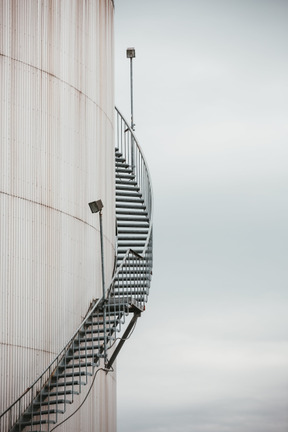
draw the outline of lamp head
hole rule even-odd
[[[135,52],[135,48],[130,48],[132,47],[128,48],[127,47],[126,54],[127,58],[135,58],[136,56]]]
[[[92,213],[96,213],[102,210],[103,206],[104,208],[103,204],[101,200],[97,200],[97,201],[90,202],[89,205],[90,209]]]

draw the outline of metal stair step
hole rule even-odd
[[[22,427],[23,430],[23,427],[38,425],[45,424],[56,424],[56,422],[55,420],[39,419],[40,420],[35,420],[28,422],[21,422],[20,424]]]
[[[123,257],[126,253],[128,249],[126,248],[118,248],[117,253],[118,256],[123,255]],[[144,248],[137,247],[130,248],[133,250],[133,251],[139,254],[141,254],[141,253],[143,249]]]
[[[118,241],[121,240],[121,241],[124,240],[128,241],[133,240],[142,240],[146,241],[148,232],[148,228],[147,226],[145,230],[143,230],[143,229],[139,231],[137,230],[127,230],[123,229],[119,230],[121,232],[118,232]]]
[[[91,330],[88,330],[84,333],[87,335],[103,333],[104,331],[104,327],[102,322],[101,325],[102,328],[97,330],[98,331],[94,330],[95,331]],[[107,327],[111,328],[115,327],[116,329],[117,323],[114,322],[116,321],[107,322],[106,320],[106,327],[109,326]],[[95,324],[96,326],[96,323]]]
[[[118,184],[121,184],[122,182],[133,183],[137,184],[137,181],[135,177],[134,173],[127,169],[125,169],[125,173],[123,170],[119,171],[120,170],[116,168],[115,177],[115,185],[117,189]]]
[[[125,252],[125,253],[129,250],[131,250],[135,252],[142,257],[143,250],[144,248],[145,242],[138,242],[138,243],[134,241],[135,242],[119,242],[118,245],[118,251],[126,251]],[[117,251],[117,256],[118,254],[118,252]],[[121,258],[123,258],[122,256]]]
[[[92,325],[95,326],[99,326],[103,327],[103,314],[100,315],[102,316],[97,315],[93,315],[93,320]],[[112,320],[106,320],[106,326],[112,326],[116,327],[118,323],[118,321]],[[90,333],[90,330],[86,332],[89,333]],[[103,329],[102,327],[101,332]],[[113,316],[112,313],[111,315]],[[94,332],[96,332],[95,330]]]
[[[115,148],[115,154],[117,158],[123,158],[123,160],[125,160],[123,157],[123,154],[118,150],[120,149]]]
[[[38,406],[55,405],[70,404],[74,403],[70,400],[65,399],[61,399],[49,400],[47,399],[40,402],[35,402],[34,405],[35,406],[37,407]]]
[[[114,309],[115,308],[117,312],[120,307],[122,311],[122,307],[125,311],[127,311],[130,305],[129,304],[129,299],[119,299],[115,300],[114,298],[110,298],[109,301],[109,303],[107,305],[107,310],[110,309],[110,311]],[[123,305],[123,301],[125,301],[125,305]]]
[[[27,416],[31,417],[48,415],[55,414],[64,414],[65,412],[65,411],[57,409],[53,409],[47,410],[41,410],[32,412],[28,412],[23,414],[24,417]]]
[[[93,376],[93,374],[89,372],[83,371],[79,371],[78,369],[78,371],[59,374],[60,375],[55,375],[56,377],[60,379],[63,378],[71,378],[78,376],[76,377],[83,376]]]
[[[125,198],[117,197],[116,200],[116,208],[119,203],[140,203],[144,204],[144,199],[139,196],[139,198],[132,198],[134,197],[129,198]]]
[[[136,189],[132,188],[131,187],[131,191],[123,190],[116,189],[116,197],[137,197],[142,198],[142,194],[137,191]]]
[[[78,395],[80,394],[78,391],[66,389],[65,391],[61,390],[62,391],[54,391],[44,390],[42,394],[44,398],[47,397],[56,397],[56,398],[60,396],[74,395]]]
[[[146,278],[143,274],[141,277],[137,278],[137,276],[129,276],[123,275],[123,280],[115,285],[115,289],[120,289],[130,288],[134,289],[138,287],[139,289],[139,287],[143,288],[148,286],[147,283]]]
[[[149,224],[146,222],[141,222],[143,221],[136,223],[134,222],[130,224],[126,222],[121,222],[123,221],[119,222],[117,226],[120,228],[130,228],[128,227],[135,228],[144,228],[148,229],[149,228]]]
[[[99,349],[103,346],[101,345],[92,345],[94,346],[88,345],[80,345],[76,347],[75,346],[74,353],[80,351],[91,351],[91,350],[98,354]],[[66,357],[68,359],[70,355]],[[72,356],[73,358],[76,356]],[[77,357],[79,357],[78,355]]]
[[[133,296],[129,296],[129,294],[125,297],[129,303],[129,310],[130,312],[135,310],[135,308],[140,311],[143,311],[143,307],[141,303],[143,303],[143,300],[137,299],[136,300]],[[117,303],[117,300],[122,300],[123,296],[119,297],[114,297],[114,299]]]
[[[133,180],[134,181],[130,180],[123,179],[121,180],[117,179],[115,183],[116,185],[116,189],[120,186],[122,185],[137,186],[137,182]]]
[[[115,165],[122,166],[129,168],[130,167],[125,158],[123,158],[117,157],[115,160]]]
[[[124,217],[117,217],[117,225],[118,225],[124,222],[130,223],[131,222],[146,222],[147,224],[149,223],[149,219],[148,218],[144,216],[132,217],[122,216]]]
[[[101,337],[96,336],[94,337],[81,338],[80,340],[80,343],[84,343],[85,345],[85,343],[96,342],[101,342],[99,341],[103,342],[104,341],[104,337],[102,335]],[[82,348],[85,349],[85,346]]]
[[[122,163],[124,164],[117,164],[116,162],[115,167],[115,175],[116,179],[123,178],[124,178],[127,176],[129,176],[129,178],[133,178],[134,180],[136,179],[135,174],[135,173],[129,165]]]
[[[130,168],[126,167],[122,168],[123,167],[117,167],[116,165],[115,170],[116,174],[129,174],[133,175],[133,170]]]
[[[92,362],[84,362],[76,363],[70,362],[66,367],[66,369],[73,369],[74,367],[75,371],[77,368],[78,370],[84,367],[87,368],[93,367],[97,367],[97,364]],[[73,359],[77,359],[78,361],[78,357],[76,356],[77,357],[73,357]]]
[[[123,269],[119,270],[119,275],[123,275],[127,277],[127,274],[129,274],[133,276],[136,273],[133,271],[129,272],[129,271],[122,268]],[[149,275],[150,277],[150,271],[143,271],[146,269],[142,269],[142,272],[141,272],[144,278],[144,275]]]
[[[78,361],[82,359],[94,358],[97,357],[97,359],[101,357],[103,357],[97,352],[98,353],[94,352],[95,353],[89,353],[83,354],[77,355],[79,354],[72,356],[74,355],[70,355],[66,357],[70,359],[68,360],[73,360],[77,359]],[[97,364],[98,366],[98,362],[97,360]]]
[[[75,337],[75,343],[77,344],[81,343],[80,344],[86,341],[86,342],[90,339],[83,336],[85,335],[83,335],[79,337],[76,339]],[[96,334],[94,340],[98,339],[96,340],[99,341],[103,341],[104,339],[103,331],[102,333],[101,331],[102,335],[101,336],[97,333],[99,332],[95,332]]]
[[[107,311],[107,307],[106,309],[106,316],[113,315],[114,317],[114,314],[112,310],[110,311],[111,312]],[[126,309],[127,305],[122,305],[122,310],[123,314],[125,311],[125,307]],[[96,316],[95,314],[94,318],[98,318],[100,316]],[[120,312],[118,308],[117,312],[120,313],[121,311]],[[119,315],[118,318],[119,320]],[[119,308],[119,305],[118,306]]]
[[[139,206],[137,202],[137,205],[133,204],[124,204],[118,203],[120,204],[116,204],[116,213],[125,209],[129,210],[130,212],[135,210],[144,211],[147,216],[149,214],[146,212],[146,208],[144,205],[140,204]]]
[[[130,249],[142,247],[142,250],[145,244],[145,241],[141,242],[135,242],[135,239],[133,243],[133,241],[118,241],[118,248],[120,249],[126,247],[126,250]]]
[[[145,227],[137,227],[142,229],[141,230],[129,229],[129,225],[128,227],[123,227],[123,229],[118,229],[118,234],[134,234],[141,235],[139,234],[145,235],[147,236],[149,228],[146,224]]]
[[[116,205],[116,214],[121,215],[126,215],[131,216],[129,215],[144,216],[148,216],[148,214],[146,210],[142,207],[134,207],[134,209],[131,209],[131,206],[124,207],[122,208],[118,208]],[[139,210],[140,211],[135,211],[135,210]]]
[[[117,191],[116,193],[120,191],[135,191],[139,192],[140,190],[140,188],[135,186],[131,186],[123,184],[119,184],[117,185],[116,186],[116,191]]]
[[[65,387],[79,386],[86,385],[86,382],[75,380],[77,381],[66,381],[60,382],[56,381],[51,382],[51,387]],[[53,376],[52,380],[54,378]],[[55,378],[56,380],[56,377]]]
[[[116,296],[129,296],[134,297],[140,295],[147,295],[148,293],[147,287],[146,287],[142,289],[138,287],[138,289],[127,289],[127,288],[123,290],[119,289],[116,290],[112,293]]]

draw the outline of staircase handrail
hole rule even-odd
[[[149,197],[151,201],[149,207],[148,205],[149,219],[149,230],[147,236],[147,237],[143,250],[142,255],[144,256],[146,253],[150,240],[151,240],[153,223],[153,192],[150,172],[148,166],[147,162],[141,147],[134,133],[134,132],[125,118],[116,106],[115,105],[115,109],[117,113],[125,125],[125,133],[129,132],[135,143],[136,148],[141,156],[141,158],[145,167],[147,177],[149,186]]]

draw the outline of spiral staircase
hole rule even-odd
[[[113,364],[123,345],[131,333],[139,317],[144,310],[148,298],[152,269],[152,190],[148,168],[141,150],[131,128],[116,107],[116,135],[115,163],[116,193],[117,257],[116,269],[111,282],[103,297],[93,302],[84,319],[67,344],[37,380],[9,407],[0,416],[0,432],[10,432],[31,431],[36,432],[51,431],[67,420],[65,415],[68,405],[75,404],[75,410],[79,408],[80,400],[79,395],[84,386],[92,386],[98,371],[102,369],[107,373],[113,369]]]

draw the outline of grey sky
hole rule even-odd
[[[136,134],[147,158],[153,180],[155,207],[155,266],[149,303],[130,341],[126,345],[118,361],[118,384],[119,432],[141,431],[146,432],[170,431],[213,432],[288,432],[288,417],[287,258],[288,252],[287,205],[288,107],[288,62],[287,57],[288,35],[288,2],[276,0],[152,1],[116,0],[115,33],[116,75],[116,104],[129,120],[129,63],[125,56],[126,47],[135,46],[134,81]]]

